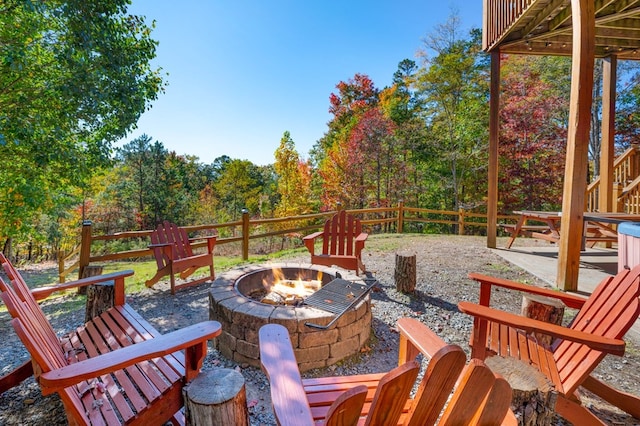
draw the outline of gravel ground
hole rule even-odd
[[[467,350],[472,320],[457,310],[457,303],[462,300],[477,301],[477,287],[467,277],[468,272],[478,272],[542,286],[546,285],[526,272],[508,263],[485,247],[486,241],[483,237],[382,235],[370,237],[365,249],[364,262],[368,270],[381,282],[373,291],[373,331],[370,343],[361,353],[329,368],[307,372],[305,376],[343,375],[387,371],[397,363],[398,336],[393,327],[397,319],[404,316],[417,318],[429,326],[446,341],[457,344]],[[160,283],[154,288],[128,296],[128,302],[160,331],[164,333],[208,318],[208,283],[180,291],[174,296],[170,296],[168,283]],[[64,411],[57,395],[43,397],[32,378],[22,384],[0,395],[0,425],[49,425],[66,424]],[[216,350],[210,350],[205,362],[205,369],[222,367],[238,369],[244,376],[247,388],[247,397],[252,425],[274,425],[275,421],[270,405],[268,382],[261,370],[225,360]],[[639,342],[629,340],[624,358],[607,356],[595,372],[596,376],[633,395],[640,395],[640,361]],[[29,357],[13,332],[7,312],[0,312],[0,334],[4,340],[0,348],[0,375],[5,374]],[[417,292],[412,297],[395,291],[393,275],[395,263],[394,256],[397,251],[417,253]],[[84,312],[66,312],[65,303],[71,295],[45,302],[43,307],[57,332],[62,334],[83,321]],[[640,422],[586,392],[582,401],[605,422],[614,425],[636,425]],[[499,290],[492,295],[492,305],[497,308],[518,313],[522,296]],[[285,260],[307,262],[309,256],[302,254]],[[24,270],[28,282],[28,275],[37,271]],[[558,418],[556,425],[567,424]]]

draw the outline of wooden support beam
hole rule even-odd
[[[488,183],[487,224],[487,247],[492,248],[496,248],[497,226],[498,186],[498,166],[499,155],[498,151],[499,141],[499,108],[500,86],[500,52],[497,50],[491,52],[491,69],[490,92],[489,133]]]
[[[600,173],[599,208],[601,212],[613,212],[613,177],[614,171],[613,167],[615,154],[614,149],[615,123],[616,79],[617,77],[617,60],[616,56],[610,56],[603,59],[603,83],[602,106],[602,133],[601,140]]]
[[[572,77],[564,188],[560,239],[556,285],[563,290],[577,291],[580,256],[583,230],[583,220],[588,162],[588,151],[591,113],[595,51],[595,16],[593,0],[572,0],[573,45],[572,62]]]

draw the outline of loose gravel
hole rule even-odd
[[[397,363],[398,334],[393,327],[397,319],[404,316],[416,318],[426,324],[447,342],[457,344],[467,351],[472,319],[457,310],[457,302],[464,300],[477,302],[478,287],[466,277],[469,272],[478,272],[540,286],[548,286],[532,275],[508,263],[485,247],[487,241],[482,237],[427,235],[423,236],[397,235],[372,235],[367,243],[363,260],[368,270],[380,281],[372,293],[373,305],[372,336],[370,342],[357,355],[330,367],[305,373],[305,377],[358,374],[388,371]],[[161,332],[165,333],[208,318],[208,284],[187,288],[171,296],[168,283],[160,283],[154,288],[127,296],[127,301]],[[0,425],[66,425],[64,410],[57,395],[43,397],[34,379],[29,379],[20,385],[0,395]],[[224,367],[238,369],[245,378],[250,416],[252,426],[276,424],[270,404],[269,385],[265,375],[258,369],[227,360],[211,348],[204,364],[204,369]],[[638,342],[628,339],[625,357],[607,356],[594,373],[599,378],[635,395],[640,395],[640,356]],[[28,359],[28,355],[15,335],[9,323],[9,314],[0,311],[0,331],[3,341],[0,347],[0,376]],[[395,256],[397,252],[415,253],[417,257],[417,286],[415,295],[406,295],[396,291],[394,281]],[[84,312],[68,312],[65,305],[73,295],[44,301],[43,309],[60,335],[83,322]],[[609,425],[639,425],[640,421],[632,418],[585,391],[582,402]],[[507,311],[519,313],[522,295],[498,289],[492,295],[492,306]],[[301,254],[284,260],[308,262],[308,255]],[[557,418],[556,425],[568,424]]]

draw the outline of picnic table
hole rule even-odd
[[[517,237],[523,234],[553,242],[558,242],[560,238],[560,227],[562,212],[536,211],[523,210],[512,212],[520,217],[516,224],[501,224],[502,228],[511,234],[506,247],[510,248]],[[584,227],[582,248],[589,244],[590,248],[598,242],[617,242],[617,224],[627,221],[640,221],[640,215],[636,214],[604,212],[585,212],[584,217]],[[536,225],[528,224],[535,221]]]

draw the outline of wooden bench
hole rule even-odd
[[[513,357],[532,365],[541,372],[554,384],[558,394],[556,412],[572,423],[581,425],[602,423],[589,409],[581,405],[578,390],[581,386],[640,420],[640,397],[620,391],[599,380],[592,373],[607,354],[622,356],[626,343],[621,339],[640,316],[640,265],[631,270],[623,270],[614,277],[605,278],[588,298],[478,274],[469,274],[480,286],[479,304],[463,301],[458,304],[460,311],[473,316],[474,322],[471,339],[472,356],[481,359],[496,355],[503,357]],[[569,326],[565,327],[490,308],[491,290],[497,287],[558,299],[570,308],[580,310]],[[549,346],[540,343],[532,333],[540,333],[552,336],[556,340]]]
[[[341,210],[326,222],[322,231],[317,232],[304,237],[303,241],[310,253],[311,257],[311,263],[329,266],[338,266],[350,270],[355,270],[357,275],[360,270],[365,271],[361,253],[364,247],[368,234],[362,232],[362,228],[360,220],[351,215],[347,214],[345,210]],[[315,241],[322,238],[322,246],[321,253],[316,253],[315,248]]]
[[[14,373],[0,379],[0,388],[11,386],[33,373],[40,386],[43,395],[58,393],[64,405],[69,424],[104,425],[129,424],[142,424],[159,425],[169,421],[179,424],[185,422],[180,410],[183,405],[182,387],[198,375],[207,351],[207,341],[219,335],[222,327],[216,321],[205,321],[162,336],[130,306],[125,303],[124,278],[134,274],[131,270],[83,279],[73,282],[30,290],[16,269],[0,253],[0,260],[10,280],[10,285],[0,279],[0,295],[12,317],[11,324],[31,356],[31,369],[21,365]],[[56,292],[100,282],[112,279],[115,283],[115,306],[59,339],[36,301]]]
[[[263,369],[270,380],[272,404],[278,424],[285,426],[323,424],[396,424],[425,426],[435,424],[450,425],[473,424],[516,424],[516,420],[509,408],[511,397],[511,388],[503,378],[497,377],[480,360],[473,360],[465,367],[466,355],[459,346],[446,344],[425,325],[414,319],[401,318],[396,325],[400,333],[399,367],[387,373],[301,379],[288,331],[282,326],[271,323],[260,328],[259,335],[260,357]],[[430,361],[413,398],[408,395],[415,383],[418,367],[415,359],[420,353]]]
[[[180,279],[185,279],[202,267],[209,267],[210,275],[203,278],[191,281],[180,286],[184,287],[199,284],[206,281],[215,279],[213,252],[216,241],[216,236],[212,236],[190,239],[185,230],[170,222],[164,221],[157,226],[150,237],[152,243],[149,247],[153,250],[157,265],[157,273],[145,283],[147,287],[151,287],[163,277],[169,275],[171,287],[171,294],[175,294],[176,287],[174,274],[180,273]],[[206,253],[194,254],[192,243],[199,240],[205,240],[207,247]]]

